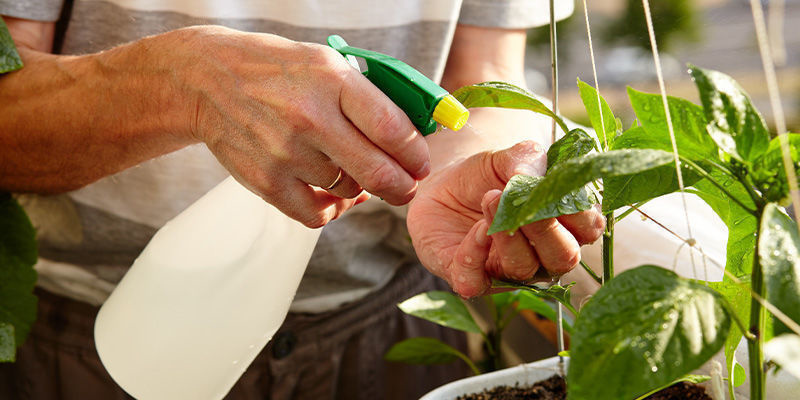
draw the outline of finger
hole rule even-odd
[[[277,179],[261,179],[247,185],[252,190],[289,217],[298,221],[310,228],[319,228],[342,215],[345,211],[354,206],[356,202],[361,196],[355,199],[345,199],[334,196],[321,189],[316,189],[294,177],[286,177]]]
[[[481,295],[490,288],[490,280],[484,269],[489,252],[490,240],[487,235],[488,225],[485,220],[481,219],[475,223],[466,235],[457,249],[451,263],[448,267],[449,282],[454,291],[463,297],[469,298]]]
[[[527,140],[519,143],[507,149],[490,153],[485,159],[484,170],[493,172],[493,175],[490,174],[487,176],[497,178],[493,180],[499,181],[499,185],[495,182],[491,182],[492,187],[503,187],[514,175],[521,174],[533,176],[542,176],[546,171],[546,154],[542,146],[536,142],[531,140]]]
[[[409,202],[416,192],[417,182],[393,159],[378,148],[356,129],[351,123],[342,116],[331,121],[332,129],[335,133],[335,138],[325,141],[321,141],[317,144],[334,163],[338,165],[362,187],[369,192],[382,198],[392,205],[401,205]],[[333,137],[334,133],[326,136]]]
[[[574,214],[561,216],[557,219],[566,229],[570,231],[580,245],[593,243],[601,237],[605,228],[605,217],[595,209],[591,209]]]
[[[427,143],[405,113],[398,107],[379,89],[361,74],[351,74],[345,82],[340,95],[340,104],[343,114],[373,143],[397,162],[408,174],[416,179],[424,179],[430,172],[430,157]]]
[[[541,264],[552,276],[559,276],[569,271],[580,262],[580,247],[574,236],[554,218],[550,218],[526,225],[519,229],[528,238],[535,248]]]
[[[506,278],[514,280],[523,281],[532,278],[540,266],[539,260],[528,239],[522,234],[517,234],[511,235],[507,232],[499,232],[492,235],[493,246],[497,253],[497,259],[500,264],[502,276],[498,276],[498,278]],[[492,190],[485,194],[482,201],[482,209],[487,222],[494,219],[497,208],[499,204],[502,192],[498,190]]]
[[[323,189],[335,196],[343,198],[354,198],[360,194],[363,190],[350,176],[321,152],[315,151],[298,158],[304,164],[300,165],[296,165],[295,172],[298,179],[309,184]]]

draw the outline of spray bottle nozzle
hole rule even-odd
[[[349,46],[339,35],[333,35],[328,38],[328,44],[343,55],[359,57],[365,60],[368,69],[363,74],[406,113],[410,119],[423,135],[435,132],[437,122],[453,130],[459,130],[466,123],[469,113],[466,108],[445,90],[418,71],[401,61],[387,55]]]

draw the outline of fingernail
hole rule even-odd
[[[430,174],[431,166],[429,161],[426,161],[422,167],[416,172],[415,176],[419,179],[421,179],[426,177]]]
[[[476,230],[475,239],[478,245],[482,246],[486,246],[490,237],[487,235],[489,224],[484,220],[482,220],[478,223],[482,225]]]

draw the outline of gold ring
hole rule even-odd
[[[336,178],[331,184],[326,187],[323,188],[326,190],[331,190],[333,189],[343,181],[344,176],[342,168],[339,168],[338,174]]]

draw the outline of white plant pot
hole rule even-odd
[[[424,395],[420,400],[452,400],[461,395],[481,392],[486,389],[504,385],[513,386],[517,384],[521,386],[531,385],[559,373],[558,362],[558,357],[553,357],[518,366],[455,381],[440,387]]]

